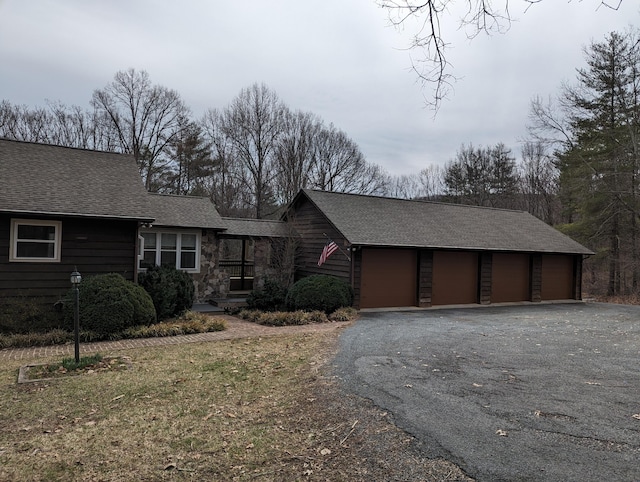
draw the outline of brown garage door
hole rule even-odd
[[[435,251],[433,257],[432,305],[467,304],[478,303],[478,254],[474,252],[457,252]]]
[[[494,253],[492,259],[492,290],[491,303],[505,302],[529,301],[531,296],[530,293],[530,256],[526,254],[516,254]]]
[[[364,308],[385,307],[416,306],[417,297],[417,254],[416,250],[364,248],[362,252],[361,277],[361,295],[360,306]]]
[[[542,285],[541,296],[542,300],[574,299],[573,283],[574,279],[574,262],[572,256],[564,255],[542,255]]]

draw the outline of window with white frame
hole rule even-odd
[[[21,219],[12,219],[10,230],[10,248],[9,259],[13,262],[59,262],[61,255],[61,237],[62,223],[59,221],[52,221]]]
[[[192,232],[162,231],[142,231],[140,234],[142,238],[141,243],[141,251],[139,267],[143,270],[151,266],[168,264],[182,270],[190,272],[199,272],[200,233]]]

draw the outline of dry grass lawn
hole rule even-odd
[[[201,480],[256,481],[429,480],[440,481],[469,480],[459,469],[446,461],[425,459],[416,450],[412,438],[394,426],[388,415],[363,400],[341,394],[336,384],[326,376],[325,363],[335,346],[336,333],[311,334],[137,349],[117,353],[131,358],[132,366],[129,370],[71,376],[33,384],[16,384],[19,362],[7,362],[0,370],[0,480],[23,481],[112,481]]]

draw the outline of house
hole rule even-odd
[[[191,274],[195,287],[195,301],[204,302],[246,292],[261,285],[266,277],[276,275],[271,256],[274,241],[287,238],[289,234],[285,222],[234,218],[222,218],[208,197],[156,194],[148,193],[151,209],[155,219],[152,224],[143,224],[140,229],[141,251],[137,269],[142,272],[152,265],[170,264]]]
[[[282,221],[222,218],[208,198],[146,193],[133,156],[0,139],[0,298],[32,297],[47,303],[57,301],[68,290],[70,273],[77,268],[85,277],[114,271],[133,281],[150,265],[170,264],[191,274],[199,302],[229,297],[261,287],[267,277],[289,282],[295,265],[297,278],[313,274],[330,274],[344,279],[354,287],[356,307],[422,306],[575,299],[581,299],[582,259],[594,253],[525,212],[468,206],[306,190],[301,190],[289,207]],[[318,258],[329,238],[341,248],[319,267]]]
[[[141,224],[154,221],[144,186],[132,156],[0,139],[0,297],[29,297],[48,302],[56,302],[70,287],[69,276],[76,267],[83,275],[116,272],[131,280],[136,280],[138,229]]]
[[[190,273],[194,281],[196,301],[203,301],[212,295],[223,296],[228,290],[228,278],[218,267],[218,234],[225,229],[222,219],[209,198],[148,193],[148,195],[154,219],[153,224],[141,226],[140,232],[141,240],[140,256],[138,262],[138,270],[145,271],[149,266],[169,264]]]
[[[61,298],[70,287],[69,276],[75,268],[85,277],[114,271],[135,282],[138,274],[152,265],[170,264],[191,274],[195,287],[195,301],[202,302],[233,295],[234,291],[246,291],[261,285],[265,277],[279,274],[273,262],[273,247],[289,235],[284,222],[222,218],[209,198],[148,193],[144,188],[134,158],[127,155],[0,139],[0,295],[0,299],[27,297],[45,303],[53,303]]]
[[[296,196],[285,215],[294,225],[299,236],[296,278],[316,274],[327,274],[339,277],[351,284],[355,293],[354,305],[358,308],[449,305],[554,300],[581,299],[582,260],[584,256],[593,255],[591,251],[528,213],[517,211],[451,204],[317,191],[304,189]],[[318,260],[324,246],[330,238],[341,248],[319,267]]]
[[[221,242],[221,254],[220,267],[230,274],[230,292],[262,288],[265,279],[270,278],[277,281],[286,286],[293,282],[295,255],[294,248],[295,244],[291,242],[297,239],[297,235],[288,223],[281,221],[239,218],[223,218],[226,230],[220,234]]]

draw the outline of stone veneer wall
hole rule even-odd
[[[272,275],[274,270],[270,266],[270,244],[269,239],[254,239],[254,289],[262,289],[264,285],[264,280]]]
[[[227,272],[217,267],[217,261],[220,256],[220,242],[213,232],[208,232],[202,236],[202,248],[200,264],[200,272],[192,275],[195,287],[194,302],[201,303],[207,302],[213,298],[226,298],[230,290],[230,278]],[[264,285],[264,279],[269,278],[281,279],[285,274],[277,272],[278,268],[271,266],[271,243],[269,238],[255,238],[254,243],[254,289],[261,289]]]
[[[227,273],[221,270],[216,266],[219,255],[219,244],[218,239],[213,231],[207,231],[201,238],[201,244],[200,273],[195,273],[192,275],[195,287],[195,291],[194,302],[202,303],[207,302],[213,298],[226,298],[228,294],[230,285],[230,279]]]

